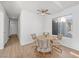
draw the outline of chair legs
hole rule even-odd
[[[52,53],[50,52],[42,52],[35,50],[34,51],[34,55],[39,57],[43,57],[50,56],[48,55]]]
[[[62,49],[55,45],[53,45],[53,48],[55,48],[55,50],[61,53],[62,53]]]

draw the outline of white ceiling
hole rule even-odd
[[[52,13],[52,15],[65,9],[70,7],[75,6],[79,4],[79,1],[1,1],[0,3],[1,3],[6,11],[6,12],[10,19],[11,18],[17,18],[19,15],[21,10],[24,9],[25,9],[30,12],[37,13],[37,11],[36,10],[41,8],[45,8],[49,9],[49,13]]]

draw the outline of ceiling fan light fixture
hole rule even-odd
[[[47,15],[45,13],[41,13],[42,17],[43,16]]]
[[[48,13],[48,9],[43,9],[39,10],[40,9],[36,10],[40,13],[36,13],[43,16],[50,15],[50,13]]]

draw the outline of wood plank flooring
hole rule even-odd
[[[18,38],[16,36],[12,36],[9,40],[4,49],[2,50],[0,50],[0,58],[4,58],[2,57],[7,58],[44,58],[42,57],[49,58],[79,58],[79,51],[74,50],[63,46],[59,46],[62,48],[62,55],[61,53],[57,53],[54,49],[52,54],[48,54],[45,56],[40,56],[34,55],[34,50],[32,46],[34,45],[32,44],[27,45],[23,46],[20,46],[20,44]]]

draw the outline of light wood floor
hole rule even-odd
[[[33,51],[35,50],[32,48],[32,46],[33,44],[26,45],[24,46],[20,46],[20,44],[18,38],[16,36],[12,36],[14,37],[11,37],[11,40],[10,38],[4,49],[2,50],[0,50],[0,57],[3,58],[4,57],[5,58],[9,57],[10,58],[16,58],[14,57],[19,58],[35,58],[38,57],[36,58],[42,57],[44,56],[40,56],[34,55]],[[63,51],[62,54],[58,53],[54,50],[53,49],[53,54],[48,54],[44,57],[55,58],[78,58],[79,56],[79,51],[74,50],[63,46],[59,46],[61,47]]]

